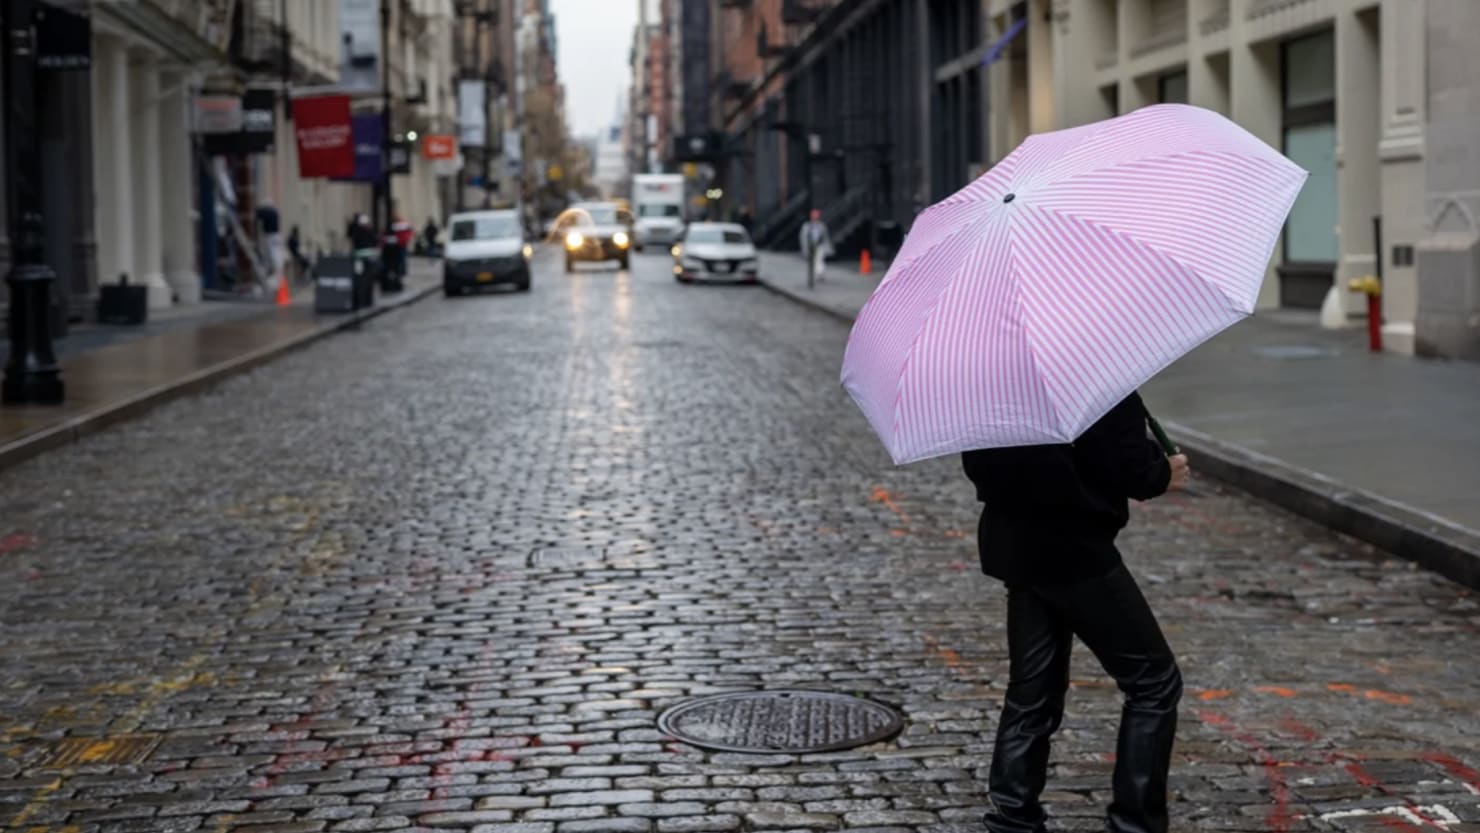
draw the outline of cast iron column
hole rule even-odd
[[[382,93],[382,161],[381,170],[384,225],[380,228],[382,236],[388,231],[394,220],[393,209],[391,158],[392,125],[391,60],[390,50],[391,12],[390,0],[381,0],[382,40],[381,44],[382,78],[383,89]]]
[[[44,225],[41,203],[40,162],[36,105],[35,0],[9,0],[4,25],[6,165],[7,197],[12,225],[13,257],[7,280],[10,292],[9,321],[10,351],[0,396],[6,404],[34,403],[59,404],[64,400],[64,386],[52,346],[50,290],[56,276],[44,260]]]

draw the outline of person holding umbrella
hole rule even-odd
[[[1006,583],[1009,682],[989,770],[990,809],[983,821],[991,833],[1039,833],[1046,828],[1039,797],[1045,785],[1052,736],[1062,720],[1072,640],[1083,640],[1124,694],[1106,828],[1113,833],[1165,833],[1169,826],[1166,790],[1182,680],[1174,655],[1114,543],[1128,519],[1128,503],[1185,487],[1191,470],[1135,392],[1158,371],[1220,331],[1253,313],[1274,246],[1307,174],[1267,144],[1217,113],[1184,105],[1154,105],[1111,120],[1032,136],[979,179],[920,213],[889,270],[855,320],[840,379],[897,465],[958,452],[984,506],[977,539],[982,571]]]
[[[1139,396],[1134,393],[1111,409],[1072,444],[1051,444],[965,451],[963,466],[984,506],[977,535],[982,571],[1006,583],[1009,679],[989,773],[991,809],[984,822],[990,831],[1033,833],[1044,830],[1044,814],[1038,800],[1046,779],[1050,738],[1062,721],[1073,637],[1082,639],[1125,695],[1116,753],[1109,829],[1126,833],[1167,830],[1166,786],[1182,685],[1180,670],[1151,610],[1115,546],[1116,535],[1128,522],[1128,499],[1145,500],[1186,487],[1190,474],[1187,458],[1179,453],[1168,456],[1147,434],[1147,413]]]

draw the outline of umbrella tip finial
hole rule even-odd
[[[1014,202],[1016,196],[1015,193],[1007,193],[1003,198],[1003,204]]]

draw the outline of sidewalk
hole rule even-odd
[[[0,470],[47,450],[75,440],[115,422],[135,416],[165,401],[186,395],[328,335],[424,297],[441,287],[430,261],[413,259],[405,290],[391,297],[377,294],[374,306],[348,315],[316,315],[312,306],[313,286],[296,288],[292,306],[283,309],[269,304],[210,304],[213,308],[191,315],[175,313],[138,328],[84,327],[58,342],[57,351],[66,388],[66,402],[60,406],[0,406]]]
[[[1476,588],[1480,583],[1480,364],[1369,353],[1362,330],[1329,331],[1318,328],[1314,316],[1272,311],[1236,325],[1170,367],[1142,388],[1147,402],[1201,470],[1339,530],[1368,541]],[[769,253],[762,258],[762,279],[771,289],[850,322],[883,275],[859,276],[853,264],[837,264],[819,288],[807,291],[804,262],[796,256]]]

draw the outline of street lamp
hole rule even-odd
[[[36,0],[9,0],[4,23],[5,140],[8,189],[7,202],[10,209],[15,256],[7,280],[10,289],[9,306],[10,352],[0,393],[0,400],[7,404],[60,404],[64,398],[64,387],[53,350],[51,328],[51,288],[56,276],[45,260],[44,225],[39,179],[40,161],[36,101]]]
[[[382,78],[382,137],[380,195],[383,206],[380,210],[383,221],[382,230],[388,230],[393,222],[393,176],[391,172],[391,155],[388,143],[393,129],[391,79],[391,0],[381,0],[380,10],[381,24],[381,44],[380,55]]]
[[[821,137],[817,133],[809,131],[802,122],[787,120],[775,120],[766,124],[769,129],[779,131],[802,144],[803,175],[810,209],[813,199],[813,182],[812,163],[813,157],[821,152]],[[808,290],[815,288],[815,263],[813,258],[807,257]]]

